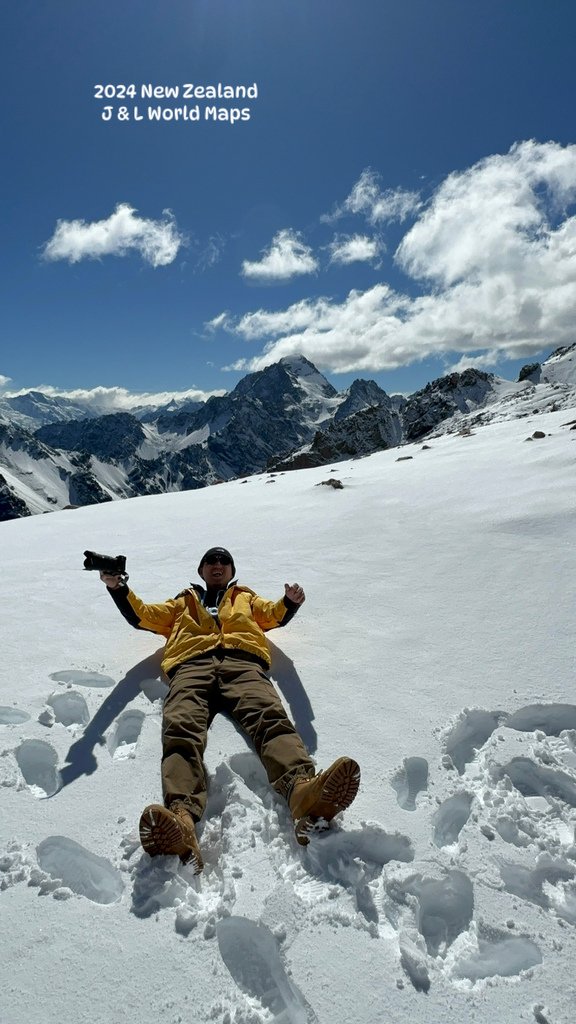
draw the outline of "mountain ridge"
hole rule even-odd
[[[65,507],[196,488],[268,470],[277,471],[326,464],[423,439],[438,429],[442,432],[485,424],[495,418],[510,418],[570,403],[576,391],[576,344],[555,350],[542,364],[526,364],[515,383],[474,368],[441,376],[408,397],[387,394],[375,381],[358,379],[340,394],[305,356],[289,356],[241,379],[228,394],[210,397],[204,402],[167,403],[140,416],[125,411],[65,420],[74,406],[67,398],[60,408],[60,418],[51,423],[42,422],[32,431],[20,425],[24,410],[42,420],[57,409],[56,400],[35,391],[19,397],[13,421],[7,420],[6,399],[0,409],[0,521]]]

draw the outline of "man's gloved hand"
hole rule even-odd
[[[105,584],[108,588],[112,590],[117,589],[121,585],[122,581],[122,577],[120,574],[116,574],[99,571],[100,578]]]
[[[305,600],[305,594],[303,589],[299,584],[295,583],[291,585],[285,583],[285,596],[297,605],[301,605]]]

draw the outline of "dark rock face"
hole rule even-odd
[[[399,412],[381,405],[366,409],[339,421],[331,423],[325,430],[316,433],[312,442],[304,451],[296,452],[285,459],[277,461],[268,467],[274,471],[315,467],[353,457],[357,457],[388,448],[401,443],[403,434],[401,416]]]
[[[354,381],[348,391],[347,397],[338,408],[333,419],[337,422],[367,408],[388,404],[392,401],[387,394],[375,381],[358,379]]]
[[[402,412],[406,441],[418,440],[443,421],[459,411],[465,413],[484,403],[493,389],[494,375],[473,369],[468,369],[461,373],[454,373],[438,379],[430,383],[424,388],[410,396]]]
[[[564,356],[571,352],[576,354],[576,342],[568,346],[562,346],[558,348],[552,352],[548,359],[551,359]]]
[[[69,504],[77,506],[108,502],[113,499],[100,487],[92,472],[80,470],[70,476],[69,481]]]
[[[144,431],[140,422],[128,413],[117,413],[86,420],[76,420],[65,423],[47,425],[40,428],[35,432],[35,436],[53,447],[68,451],[85,450],[103,460],[126,458],[133,454],[145,438]]]
[[[16,425],[0,423],[0,445],[9,448],[15,452],[22,451],[29,455],[34,459],[50,458],[53,453],[52,449],[43,444],[32,434]]]
[[[0,522],[7,521],[31,515],[24,501],[12,491],[4,477],[0,473]]]
[[[541,375],[541,364],[538,362],[535,363],[527,364],[522,367],[519,373],[518,382],[519,383],[525,380],[529,380],[533,383],[539,382]]]

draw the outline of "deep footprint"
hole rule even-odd
[[[479,939],[477,952],[467,960],[463,960],[457,963],[453,971],[454,977],[467,979],[473,982],[490,977],[498,976],[505,977],[517,976],[522,971],[542,963],[542,954],[537,944],[525,937],[504,937],[494,941]]]
[[[363,829],[349,832],[342,830],[334,830],[324,834],[305,848],[303,859],[306,869],[309,873],[328,882],[337,882],[345,886],[362,886],[366,878],[380,873],[383,866],[393,860],[409,863],[414,860],[414,851],[410,839],[400,833],[389,834],[375,825],[365,825]]]
[[[456,842],[462,829],[469,819],[473,797],[468,792],[462,792],[454,795],[443,802],[432,817],[434,843],[440,847],[448,846]]]
[[[576,870],[565,861],[561,859],[552,859],[548,857],[543,857],[541,863],[532,869],[519,864],[504,861],[500,863],[500,873],[504,887],[506,891],[522,899],[548,910],[552,908],[553,904],[543,887],[545,883],[556,887],[559,883],[569,883],[575,878]],[[576,913],[573,920],[570,912],[573,896],[566,901],[567,913],[563,913],[563,907],[554,904],[559,915],[572,923],[576,923]]]
[[[398,805],[405,810],[412,811],[416,810],[416,798],[421,791],[427,789],[428,783],[428,763],[426,759],[418,757],[405,758],[403,766],[396,774],[391,781],[391,785],[396,790]]]
[[[482,710],[467,710],[462,713],[461,718],[453,727],[445,741],[445,749],[460,774],[464,773],[467,763],[473,760],[477,751],[481,748],[499,726],[507,723],[507,715],[500,711],[489,712]]]
[[[461,933],[467,929],[472,919],[474,904],[473,890],[470,880],[464,873],[455,870],[447,873],[446,877],[440,880],[423,878],[417,875],[401,883],[393,883],[388,888],[389,893],[396,902],[404,902],[408,894],[416,897],[418,906],[416,916],[416,926],[424,938],[428,952],[431,956],[444,955],[448,947]]]
[[[107,859],[94,854],[71,839],[63,836],[52,836],[41,842],[37,848],[37,857],[40,868],[56,880],[61,881],[64,886],[95,903],[110,904],[119,899],[122,894],[124,886],[121,874]]]
[[[21,724],[29,720],[31,716],[26,712],[15,707],[5,706],[0,706],[0,725],[12,725]]]
[[[150,678],[141,681],[139,685],[142,692],[148,699],[152,703],[165,698],[170,690],[167,684],[160,679],[154,679]]]
[[[314,1024],[317,1020],[316,1015],[292,980],[288,978],[280,956],[277,941],[268,928],[242,917],[232,916],[218,921],[216,932],[221,956],[238,987],[248,995],[259,1000],[276,1018],[287,1024]]]
[[[63,693],[55,693],[49,696],[46,703],[53,709],[56,722],[60,723],[67,727],[71,725],[86,725],[90,720],[90,715],[88,707],[84,698],[80,693],[71,690]]]
[[[48,743],[41,740],[29,739],[22,742],[14,752],[18,765],[26,783],[37,796],[44,797],[52,796],[60,789],[61,783],[60,773],[57,769],[58,756],[56,750]]]
[[[520,731],[533,732],[539,730],[550,736],[559,736],[562,731],[576,729],[576,706],[567,704],[556,704],[554,705],[531,705],[521,709],[511,715],[506,723],[508,727]]]
[[[120,715],[108,740],[108,748],[112,757],[116,759],[123,759],[134,757],[137,743],[145,717],[143,712],[136,710],[127,710]]]
[[[570,776],[560,771],[545,767],[536,763],[527,757],[519,757],[514,759],[500,769],[499,773],[500,777],[507,776],[518,791],[525,796],[542,796],[549,801],[559,799],[576,808],[576,784]]]
[[[115,682],[111,677],[100,674],[100,673],[81,670],[69,670],[50,674],[50,678],[56,682],[69,683],[74,685],[101,688],[109,688],[115,686]]]

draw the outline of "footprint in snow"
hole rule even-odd
[[[111,904],[121,897],[124,887],[121,874],[107,859],[96,855],[73,840],[63,836],[50,836],[37,846],[37,858],[39,867],[51,877],[73,892],[99,904]]]
[[[464,773],[467,764],[473,761],[476,753],[487,741],[500,725],[521,732],[541,731],[550,736],[559,736],[563,731],[576,729],[576,706],[567,704],[553,704],[547,705],[537,704],[526,706],[511,714],[500,711],[487,711],[479,709],[465,709],[456,723],[452,726],[445,739],[445,749],[460,774]]]
[[[498,773],[502,777],[507,776],[518,791],[525,797],[542,796],[550,803],[556,800],[560,800],[576,808],[576,783],[568,774],[538,764],[527,757],[517,757],[501,768]]]
[[[462,829],[469,819],[470,815],[473,796],[466,792],[459,792],[444,801],[432,817],[434,844],[440,847],[451,845],[456,842]]]
[[[76,691],[70,690],[62,693],[57,692],[50,695],[47,699],[46,703],[53,711],[55,721],[62,724],[67,727],[73,725],[78,725],[85,726],[90,720],[90,714],[86,701],[82,695]]]
[[[460,774],[464,774],[467,764],[473,761],[478,750],[483,746],[498,727],[503,724],[507,724],[507,714],[501,711],[490,712],[477,709],[473,710],[465,709],[458,720],[445,737],[445,751]]]
[[[68,670],[53,673],[49,676],[54,681],[72,685],[100,688],[110,688],[116,685],[115,681],[110,677],[99,673],[81,670]]]
[[[144,713],[138,710],[127,710],[120,715],[107,741],[108,749],[112,757],[117,760],[122,759],[134,758],[137,744],[145,717]]]
[[[31,716],[26,712],[15,707],[7,706],[0,706],[0,725],[12,725],[21,724],[29,720]]]
[[[391,783],[396,792],[399,806],[408,811],[416,811],[416,798],[420,792],[427,789],[428,783],[428,763],[426,759],[419,757],[409,757],[404,759],[403,767],[392,778]]]
[[[414,911],[416,927],[424,939],[428,954],[434,957],[445,956],[448,948],[461,933],[467,930],[472,920],[474,905],[473,887],[467,875],[460,871],[453,870],[446,873],[445,877],[440,879],[424,878],[420,875],[410,877],[403,881],[394,880],[387,885],[388,895],[398,904],[410,905],[409,896],[416,899],[412,903]]]
[[[507,727],[526,732],[541,731],[550,736],[558,736],[565,730],[576,729],[576,706],[567,704],[545,705],[536,704],[525,707],[510,715],[506,722]]]
[[[317,1016],[293,981],[288,976],[284,967],[276,939],[267,927],[239,916],[231,916],[217,922],[216,933],[220,953],[225,964],[237,985],[244,993],[256,999],[273,1014],[273,1018],[286,1024],[316,1024]]]
[[[576,926],[576,869],[561,858],[554,858],[544,855],[534,868],[505,861],[499,862],[500,874],[505,890],[515,896],[548,910],[554,909],[560,917]]]
[[[542,955],[539,946],[527,937],[511,937],[503,934],[496,937],[478,938],[478,950],[469,957],[456,962],[451,973],[453,977],[469,980],[473,982],[492,977],[516,977],[523,971],[542,963]]]
[[[148,678],[141,681],[139,685],[142,692],[152,704],[159,700],[163,700],[167,696],[169,689],[168,685],[160,679],[156,678]]]
[[[41,740],[27,739],[22,742],[14,752],[18,765],[26,783],[34,795],[41,798],[53,796],[61,788],[61,777],[57,768],[58,756],[56,751],[51,744]]]

